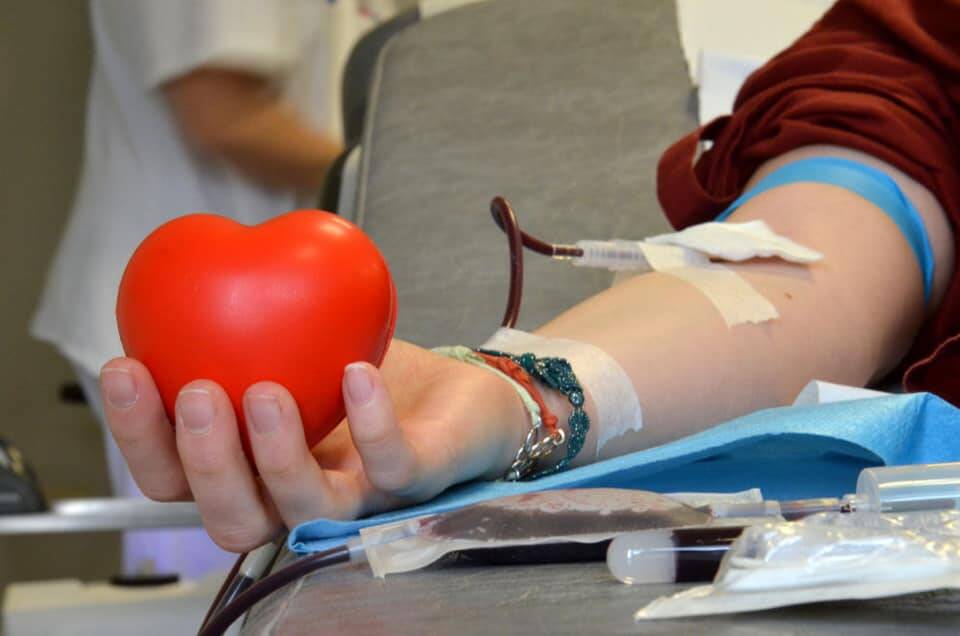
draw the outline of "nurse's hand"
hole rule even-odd
[[[522,403],[508,384],[488,371],[442,357],[402,341],[394,341],[381,370],[363,362],[346,367],[343,388],[348,418],[313,450],[306,446],[296,403],[284,387],[267,382],[250,386],[244,397],[244,408],[259,479],[243,454],[234,411],[223,389],[211,380],[197,380],[185,386],[177,399],[175,427],[170,425],[154,382],[143,364],[125,357],[106,364],[100,377],[109,426],[141,490],[152,499],[167,501],[194,498],[208,533],[223,549],[247,551],[273,538],[280,530],[317,517],[351,518],[430,498],[455,483],[476,478],[496,478],[505,473],[530,424]]]

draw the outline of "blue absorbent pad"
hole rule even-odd
[[[488,499],[548,489],[587,487],[633,488],[662,492],[735,492],[759,486],[766,498],[784,500],[817,497],[836,497],[854,491],[860,470],[872,466],[960,461],[960,410],[931,394],[917,393],[810,406],[794,406],[759,411],[668,444],[614,458],[529,482],[472,482],[458,486],[425,503],[355,521],[316,520],[296,526],[288,536],[290,550],[303,554],[325,549],[341,543],[364,527],[454,509]]]

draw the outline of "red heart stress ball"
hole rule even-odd
[[[227,391],[238,416],[245,449],[250,452],[241,400],[244,391],[257,381],[274,381],[288,388],[299,405],[308,444],[314,446],[337,425],[345,413],[340,386],[345,365],[364,360],[379,366],[388,348],[396,320],[396,293],[386,262],[372,241],[356,226],[333,214],[314,210],[293,211],[252,228],[209,213],[180,217],[158,228],[143,241],[129,261],[120,286],[117,305],[118,326],[125,354],[142,362],[153,374],[171,422],[177,393],[187,383],[198,378],[216,381]]]

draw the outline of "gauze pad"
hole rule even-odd
[[[596,409],[596,418],[591,427],[597,434],[596,458],[600,458],[607,443],[630,431],[639,431],[642,427],[642,411],[636,392],[630,379],[617,361],[604,351],[590,344],[567,339],[547,338],[511,328],[499,328],[481,347],[515,354],[532,353],[538,356],[562,357],[568,360],[581,384],[593,399]]]
[[[713,222],[691,226],[679,232],[659,235],[647,238],[644,242],[660,245],[672,245],[687,248],[711,257],[727,261],[738,262],[756,258],[770,258],[775,257],[792,263],[807,264],[819,261],[823,258],[822,254],[775,233],[769,227],[764,221],[756,220],[742,223],[723,223]]]

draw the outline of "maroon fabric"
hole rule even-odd
[[[669,220],[678,228],[716,218],[740,193],[759,164],[798,147],[819,143],[843,146],[863,151],[894,165],[931,190],[945,208],[955,231],[960,238],[960,0],[840,0],[800,39],[749,77],[737,97],[733,114],[711,122],[675,143],[661,158],[658,174],[658,195]],[[909,390],[929,390],[960,406],[960,274],[959,262],[944,302],[923,329],[906,361],[903,383]],[[700,140],[712,140],[712,148],[696,158]]]

